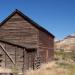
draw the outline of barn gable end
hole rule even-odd
[[[40,30],[54,38],[54,35],[49,32],[39,25],[33,21],[28,17],[18,10],[16,9],[13,13],[6,18],[0,25],[0,40],[1,40],[13,43],[13,44],[17,44],[22,46],[27,47],[28,44],[31,43],[32,43],[32,46],[34,43],[35,47],[34,45],[35,48],[38,41],[39,30]],[[29,42],[30,41],[32,42]]]
[[[28,48],[30,47],[34,48],[33,47],[35,48],[37,46],[38,38],[38,29],[34,27],[34,26],[21,16],[21,14],[20,14],[16,11],[11,17],[11,14],[5,23],[5,21],[1,24],[0,31],[0,40],[6,41],[11,43],[23,46]]]

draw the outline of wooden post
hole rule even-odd
[[[26,58],[27,60],[26,55],[26,49],[24,47],[23,52],[23,75],[25,72],[27,67],[26,62]]]
[[[5,55],[5,69],[6,67],[6,53]],[[6,43],[5,45],[5,50],[6,48]]]
[[[16,65],[16,46],[15,48],[15,67]]]

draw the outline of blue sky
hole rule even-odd
[[[75,32],[75,0],[0,0],[0,21],[2,21],[12,12],[16,9],[18,9],[23,12],[23,13],[31,18],[39,24],[55,35],[57,39],[62,39],[66,36],[70,34],[74,34]]]

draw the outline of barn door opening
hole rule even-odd
[[[27,58],[28,62],[27,60],[28,68],[29,69],[34,69],[35,57],[36,53],[36,49],[27,49]]]

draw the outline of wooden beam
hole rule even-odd
[[[6,50],[2,44],[0,44],[0,46],[4,52],[9,58],[14,65],[15,65],[15,62],[14,61]]]

